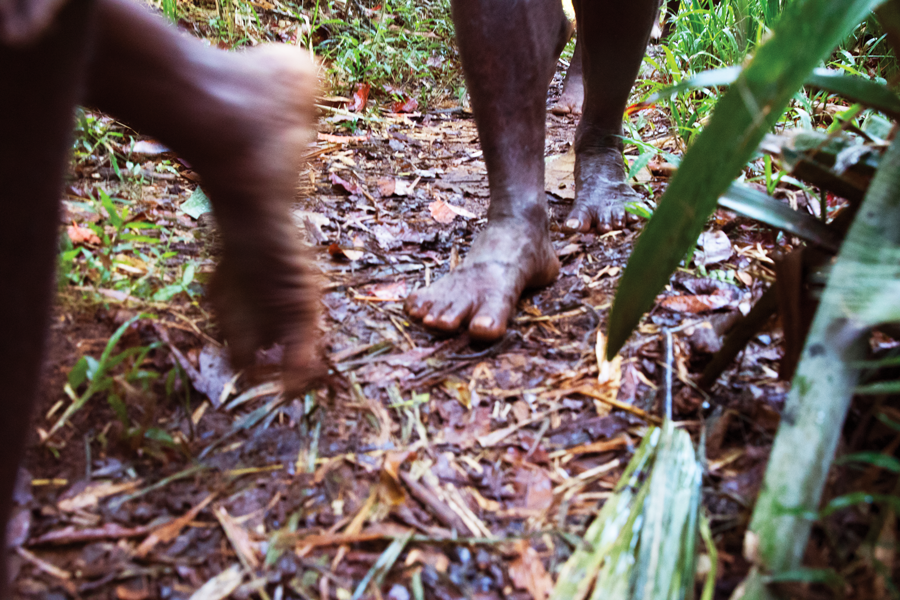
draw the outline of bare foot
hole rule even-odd
[[[551,245],[546,225],[538,226],[523,220],[499,219],[489,223],[487,229],[479,235],[462,265],[426,289],[413,292],[407,300],[406,309],[411,316],[422,321],[426,326],[447,332],[457,331],[467,323],[470,336],[481,341],[499,339],[505,332],[520,296],[525,289],[547,285],[556,279],[559,269],[559,262]]]
[[[252,365],[257,349],[279,342],[284,345],[283,376],[288,391],[298,391],[322,372],[317,353],[318,285],[309,267],[309,260],[289,213],[303,156],[312,131],[313,100],[317,87],[315,67],[308,54],[296,47],[267,45],[242,54],[228,56],[230,73],[219,92],[229,99],[219,107],[227,132],[209,138],[209,145],[225,143],[226,155],[200,147],[204,163],[196,165],[209,191],[223,239],[223,256],[211,286],[211,295],[223,333],[228,340],[233,363],[238,367]]]
[[[580,115],[583,109],[584,93],[584,85],[582,76],[580,70],[576,75],[571,68],[566,75],[563,85],[563,89],[560,97],[557,101],[550,109],[551,113],[558,115]]]
[[[563,83],[563,89],[560,98],[550,109],[553,114],[562,115],[570,114],[579,115],[583,113],[584,93],[584,81],[581,42],[579,38],[576,42],[576,47]]]
[[[626,223],[632,221],[633,217],[625,211],[625,204],[642,198],[627,182],[621,149],[616,147],[589,150],[576,153],[575,172],[576,190],[574,207],[569,214],[564,225],[565,230],[583,232],[595,231],[606,232],[624,227]]]

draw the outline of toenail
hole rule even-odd
[[[471,325],[476,328],[488,330],[495,328],[495,323],[492,317],[486,316],[481,316],[473,319]]]
[[[577,219],[570,219],[566,221],[566,227],[570,229],[580,229],[581,222]]]

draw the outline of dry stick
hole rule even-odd
[[[472,531],[464,521],[448,506],[443,502],[430,490],[424,485],[415,480],[412,476],[405,472],[400,472],[400,478],[414,497],[431,510],[437,520],[448,527],[462,533],[464,532],[470,535],[477,535],[477,532]]]
[[[584,395],[595,399],[621,410],[628,412],[653,424],[660,425],[663,421],[658,417],[654,416],[643,410],[628,404],[623,403],[613,399],[607,398],[586,386],[582,386],[584,387],[571,389],[571,393],[580,393]]]

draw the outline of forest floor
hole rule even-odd
[[[718,548],[718,597],[726,597],[747,571],[740,546],[788,387],[777,375],[782,339],[775,325],[757,337],[709,393],[692,383],[721,340],[721,329],[772,281],[770,253],[786,244],[771,231],[719,210],[711,225],[703,272],[694,265],[681,271],[624,349],[611,377],[598,381],[597,333],[604,330],[614,290],[641,224],[603,235],[565,235],[558,228],[572,203],[565,172],[576,119],[548,114],[546,147],[553,242],[564,266],[556,283],[523,298],[507,336],[490,346],[474,344],[463,334],[441,338],[405,318],[402,298],[451,270],[465,254],[485,220],[489,191],[474,122],[467,110],[451,105],[408,113],[370,112],[367,129],[346,135],[346,110],[325,110],[293,213],[323,274],[325,347],[335,372],[328,385],[301,398],[283,397],[276,382],[248,382],[230,371],[206,302],[197,286],[212,269],[215,232],[208,215],[189,217],[181,208],[196,187],[189,170],[148,145],[141,156],[130,154],[144,175],[124,181],[100,161],[77,163],[65,195],[64,236],[101,259],[78,284],[63,283],[54,316],[36,428],[22,475],[13,534],[16,587],[20,596],[47,598],[188,598],[207,583],[202,598],[341,598],[360,597],[457,599],[543,598],[583,530],[607,498],[635,448],[659,414],[665,327],[674,333],[675,421],[698,441],[704,428],[707,460],[703,496]],[[171,251],[159,264],[193,273],[169,300],[134,297],[107,284],[119,271],[144,276],[154,267],[144,254],[99,243],[82,229],[105,218],[96,199],[101,188],[128,208],[129,218],[159,225]],[[126,361],[110,376],[108,391],[97,393],[55,431],[50,430],[79,390],[65,390],[72,369],[82,355],[99,359],[115,329],[139,313],[153,313],[127,328],[116,349],[145,348],[139,364]],[[680,153],[653,107],[644,112],[642,138]],[[671,172],[655,162],[637,178],[641,192],[658,199]],[[731,272],[731,283],[699,275]],[[554,81],[547,105],[559,94],[561,72]]]

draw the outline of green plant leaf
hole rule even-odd
[[[99,193],[102,205],[106,209],[111,223],[117,231],[120,230],[123,224],[123,220],[119,212],[116,208],[111,198],[104,190],[100,189]]]
[[[847,464],[860,463],[885,469],[893,473],[900,473],[900,460],[894,457],[874,452],[861,452],[847,455],[842,457],[836,461],[836,464]]]
[[[189,199],[180,206],[180,210],[192,218],[196,220],[202,215],[212,211],[212,206],[209,199],[198,185],[195,189]]]
[[[856,394],[865,395],[870,395],[893,394],[900,393],[900,381],[884,381],[858,386],[855,391]]]
[[[781,202],[761,192],[735,182],[728,189],[724,195],[718,199],[718,205],[786,232],[830,250],[837,251],[840,243],[840,236],[819,220],[810,215],[798,212]]]
[[[196,269],[196,265],[192,262],[189,262],[186,266],[183,274],[181,282],[181,286],[185,288],[193,282]]]
[[[896,119],[900,118],[900,98],[887,86],[861,77],[844,75],[825,69],[814,69],[812,73],[807,79],[808,85],[833,93],[882,112]]]
[[[617,353],[686,254],[694,245],[708,218],[715,209],[718,197],[725,192],[755,151],[763,136],[781,116],[790,100],[812,70],[870,11],[880,4],[880,0],[798,0],[788,4],[769,41],[759,48],[756,55],[718,105],[709,124],[691,148],[636,245],[620,284],[609,320],[610,325],[607,355],[611,357]]]
[[[88,363],[85,356],[81,356],[73,367],[68,376],[68,383],[73,389],[77,389],[80,385],[86,381],[88,369]]]
[[[836,572],[832,569],[797,569],[779,573],[767,578],[767,581],[771,583],[785,583],[789,582],[806,583],[815,583],[824,584],[834,589],[841,589],[844,585],[844,579]]]

